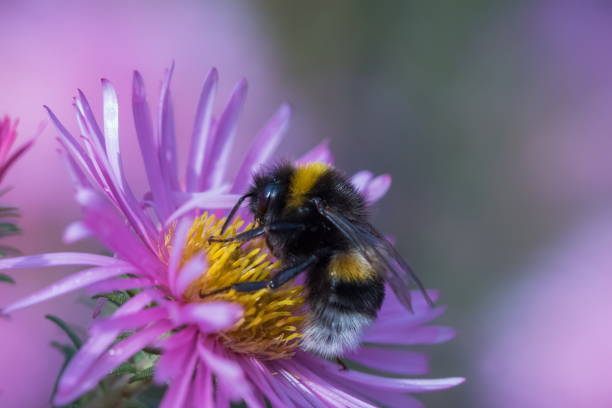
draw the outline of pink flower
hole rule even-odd
[[[124,174],[119,140],[118,103],[114,87],[102,79],[104,126],[99,126],[84,95],[80,91],[74,102],[82,136],[72,136],[49,109],[77,189],[77,200],[83,209],[83,220],[68,227],[65,239],[72,240],[93,234],[116,256],[75,253],[53,253],[0,260],[0,269],[82,265],[89,267],[3,309],[6,314],[76,289],[87,288],[92,295],[133,289],[133,296],[109,316],[97,319],[89,330],[90,337],[64,371],[54,402],[59,405],[69,403],[93,388],[113,370],[149,345],[161,349],[161,356],[154,362],[156,383],[169,385],[161,407],[228,406],[230,401],[244,400],[250,407],[264,407],[266,400],[279,407],[326,406],[374,407],[382,404],[406,407],[421,406],[418,401],[402,393],[440,390],[462,383],[462,378],[416,379],[404,377],[428,372],[424,355],[402,349],[381,348],[370,344],[430,344],[446,341],[455,335],[451,328],[423,325],[443,313],[443,307],[429,308],[420,294],[415,294],[414,315],[405,311],[390,290],[378,318],[365,335],[363,347],[345,356],[356,363],[396,375],[385,377],[353,370],[341,371],[338,365],[298,350],[303,306],[300,285],[251,293],[228,292],[205,300],[198,295],[204,287],[208,291],[256,276],[266,277],[277,265],[261,241],[246,245],[209,243],[207,237],[220,233],[220,220],[216,217],[232,206],[250,183],[251,174],[270,159],[289,124],[290,106],[282,105],[255,138],[244,159],[236,166],[231,156],[238,120],[247,92],[246,80],[238,83],[225,109],[216,117],[213,111],[218,72],[211,70],[202,89],[184,178],[179,173],[170,86],[173,69],[169,69],[162,84],[159,113],[154,126],[140,73],[134,73],[132,103],[135,126],[150,189],[142,199],[137,198]],[[370,172],[359,172],[352,180],[371,203],[385,195],[391,181],[388,175],[374,177]],[[303,162],[333,160],[325,142],[297,160]],[[242,227],[238,220],[229,227],[228,235]]]
[[[0,183],[2,182],[8,170],[17,160],[24,153],[31,147],[33,140],[28,141],[11,154],[10,151],[17,137],[17,133],[16,129],[18,124],[18,120],[11,120],[7,115],[4,118],[0,120]]]

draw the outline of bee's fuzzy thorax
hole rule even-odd
[[[313,162],[295,168],[291,176],[289,188],[289,196],[287,204],[289,208],[295,208],[303,204],[307,195],[313,188],[321,177],[324,174],[329,170],[329,166],[327,164],[319,162]]]

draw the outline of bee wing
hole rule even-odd
[[[388,240],[381,235],[375,228],[368,224],[359,224],[352,222],[340,214],[325,208],[321,205],[317,205],[318,212],[337,228],[344,236],[364,257],[368,262],[382,271],[384,280],[389,283],[395,294],[400,301],[408,310],[412,310],[410,288],[414,282],[429,304],[434,305],[423,285],[412,269]]]

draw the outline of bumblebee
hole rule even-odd
[[[263,288],[276,289],[306,271],[307,302],[309,307],[301,348],[331,359],[358,347],[363,330],[375,319],[382,305],[385,293],[385,282],[389,284],[400,301],[408,310],[412,310],[409,287],[415,283],[428,302],[432,303],[418,278],[394,248],[368,221],[366,201],[343,173],[324,163],[317,162],[303,165],[280,164],[255,176],[251,189],[236,202],[222,229],[223,233],[246,199],[256,222],[256,227],[229,238],[212,237],[211,241],[221,242],[234,241],[247,241],[263,235],[270,250],[285,265],[268,281],[244,282],[219,290],[255,291]]]

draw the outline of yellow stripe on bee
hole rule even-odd
[[[362,255],[355,251],[350,251],[350,252],[338,254],[332,258],[328,267],[332,278],[335,279],[347,282],[360,283],[373,277],[374,271],[370,264]]]
[[[291,177],[290,184],[289,199],[287,205],[290,207],[297,207],[303,204],[307,193],[311,190],[319,179],[329,168],[327,164],[319,162],[316,162],[297,167]]]

